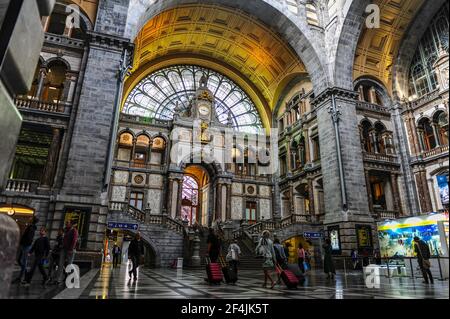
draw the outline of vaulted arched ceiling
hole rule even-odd
[[[184,57],[191,63],[209,67],[227,76],[241,86],[252,99],[257,107],[263,118],[267,118],[266,125],[270,120],[270,114],[280,94],[280,84],[297,75],[306,73],[305,67],[291,47],[281,39],[279,35],[255,18],[241,11],[217,5],[203,5],[194,4],[180,6],[163,12],[152,19],[142,28],[135,41],[136,46],[134,63],[131,76],[126,80],[124,99],[138,82],[150,72],[155,71],[155,64],[160,68],[182,62]]]
[[[380,80],[391,93],[392,91],[392,73],[394,61],[396,58],[402,41],[406,31],[423,5],[426,5],[425,0],[375,0],[374,3],[378,5],[380,9],[380,28],[369,29],[363,27],[356,51],[353,72],[354,79],[364,76],[372,76]]]

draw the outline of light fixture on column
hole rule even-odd
[[[13,207],[12,207],[8,209],[7,214],[7,215],[12,216],[15,214],[15,211]]]

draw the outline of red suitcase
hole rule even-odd
[[[206,260],[207,264],[206,265],[207,278],[208,276],[207,281],[212,284],[219,284],[223,281],[222,269],[221,265],[218,263],[211,263],[208,257]]]
[[[284,270],[279,266],[281,265],[277,265],[276,269],[277,271],[277,273],[279,273],[281,278],[287,287],[287,288],[292,289],[296,289],[299,283],[299,280],[295,274],[289,270]]]

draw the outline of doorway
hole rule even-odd
[[[182,220],[187,221],[189,226],[197,224],[208,226],[210,220],[210,216],[214,216],[208,211],[214,206],[210,204],[212,197],[210,183],[210,177],[207,171],[202,166],[196,165],[189,165],[184,171],[182,190],[181,215]]]

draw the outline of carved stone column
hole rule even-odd
[[[227,184],[226,187],[226,202],[227,200],[226,207],[226,221],[231,220],[231,188],[231,184]]]
[[[391,173],[390,178],[391,176],[391,185],[394,199],[393,202],[394,206],[394,210],[399,212],[400,215],[402,215],[401,207],[401,203],[399,194],[398,183],[398,175],[395,173]]]
[[[308,183],[308,187],[309,203],[309,213],[311,216],[315,215],[315,209],[314,192],[313,181],[312,177],[307,179]]]
[[[61,129],[57,128],[53,128],[52,133],[53,131],[53,136],[48,155],[46,167],[45,167],[42,180],[42,186],[51,187],[53,184],[53,180],[56,169],[56,165],[58,158],[60,148],[61,140]]]
[[[365,173],[365,177],[366,183],[367,193],[369,204],[369,208],[370,212],[374,212],[373,203],[372,190],[370,182],[370,175],[368,170],[365,170],[364,173]]]

